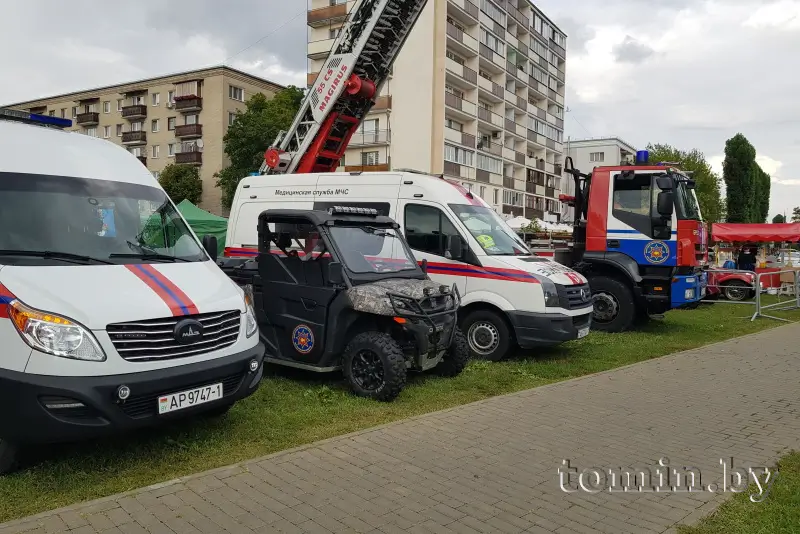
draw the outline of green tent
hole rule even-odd
[[[186,198],[176,206],[201,241],[204,235],[214,235],[217,239],[219,257],[223,255],[226,237],[227,227],[228,222],[226,218],[214,215],[196,206],[188,200]]]

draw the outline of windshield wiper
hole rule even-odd
[[[0,255],[11,256],[20,256],[39,257],[49,259],[56,259],[80,263],[84,263],[93,262],[105,264],[114,264],[114,263],[106,260],[89,256],[55,251],[16,250],[5,250],[0,250]]]
[[[381,237],[395,237],[395,235],[390,233],[386,230],[373,227],[368,226],[364,227],[360,227],[364,232],[372,234]]]
[[[111,253],[108,258],[133,258],[147,260],[157,260],[177,262],[190,262],[190,260],[173,256],[155,253]]]

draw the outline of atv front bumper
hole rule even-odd
[[[424,371],[435,367],[441,360],[445,352],[451,345],[456,326],[456,317],[454,313],[450,315],[440,315],[429,321],[417,319],[406,319],[402,326],[404,331],[414,342],[416,356],[411,365],[414,370]]]

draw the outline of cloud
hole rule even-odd
[[[781,0],[764,5],[756,9],[748,19],[744,22],[744,26],[760,29],[775,29],[789,31],[800,30],[800,2],[791,0]]]
[[[641,63],[654,54],[654,49],[647,45],[628,35],[626,35],[625,39],[620,43],[613,46],[612,51],[614,56],[617,61],[625,63]]]

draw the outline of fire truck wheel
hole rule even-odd
[[[460,328],[465,332],[470,353],[472,358],[493,361],[500,361],[507,355],[510,350],[512,342],[512,335],[504,318],[495,312],[488,310],[476,310],[465,317]]]
[[[630,329],[636,319],[637,309],[632,291],[628,285],[619,279],[603,276],[597,276],[589,279],[589,283],[592,293],[594,308],[594,312],[592,320],[592,329],[608,332],[620,332]]]
[[[18,448],[13,444],[8,442],[0,437],[0,475],[2,475],[13,471],[16,466],[16,460]]]

